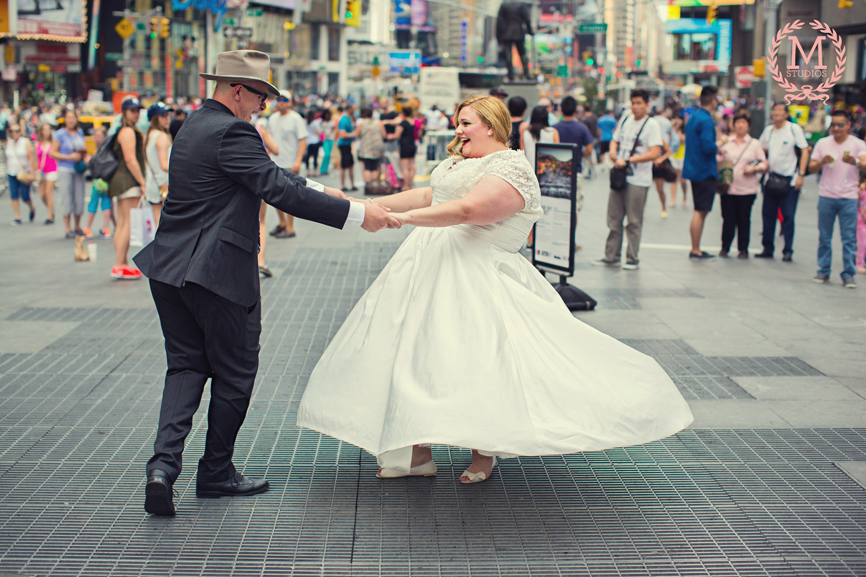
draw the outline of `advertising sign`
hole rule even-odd
[[[572,144],[560,144],[538,143],[536,147],[536,172],[541,192],[541,206],[544,212],[543,216],[536,222],[534,230],[534,247],[532,255],[532,264],[538,268],[559,274],[572,275],[574,270],[574,244],[577,189],[576,146]]]
[[[17,28],[15,32],[17,36],[32,39],[40,39],[73,42],[86,42],[86,17],[85,6],[86,0],[17,0]]]
[[[731,61],[732,37],[732,21],[727,19],[720,19],[711,24],[707,23],[705,19],[677,19],[666,21],[665,32],[675,36],[674,45],[680,44],[689,50],[689,54],[676,55],[673,64],[679,62],[694,62],[689,71],[728,73]],[[685,35],[688,35],[688,42],[679,42]],[[711,53],[713,58],[707,58]]]
[[[404,50],[400,51],[391,51],[389,54],[389,65],[391,73],[404,74],[416,74],[419,72],[421,63],[421,55],[420,51],[410,50]]]

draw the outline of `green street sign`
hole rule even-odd
[[[579,24],[578,32],[582,34],[595,33],[605,33],[607,30],[607,23],[589,23],[585,24]]]
[[[563,64],[559,64],[558,67],[557,72],[557,76],[562,77],[566,77],[568,73],[567,72],[567,65]]]
[[[263,9],[249,9],[246,11],[246,15],[250,17],[261,17],[263,14]]]
[[[236,22],[235,18],[231,17],[224,16],[223,19],[223,24],[229,26],[236,26]]]
[[[135,25],[136,30],[141,31],[145,31],[146,29],[146,23],[144,22],[137,22]]]
[[[105,59],[108,61],[119,61],[123,59],[123,54],[121,53],[109,52],[105,54]]]

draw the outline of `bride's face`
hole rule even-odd
[[[492,134],[492,130],[484,124],[479,116],[472,107],[464,107],[460,112],[455,130],[456,137],[460,139],[462,143],[462,155],[467,158],[475,158],[483,156],[489,152],[488,150],[490,146],[495,140]]]

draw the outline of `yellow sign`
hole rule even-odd
[[[810,109],[808,106],[797,105],[789,106],[789,114],[795,118],[796,123],[803,127],[804,127],[808,124]]]
[[[135,29],[128,19],[124,18],[114,27],[120,37],[125,40],[135,32]]]
[[[11,63],[15,62],[15,46],[7,44],[5,48],[5,61]]]
[[[48,65],[44,64],[38,64],[38,71],[41,72],[50,72],[52,68]]]
[[[373,78],[377,78],[380,74],[380,69],[378,66],[374,65],[371,69],[370,73]]]
[[[668,19],[670,20],[681,19],[681,6],[668,5]]]

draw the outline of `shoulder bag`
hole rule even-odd
[[[617,191],[621,191],[626,189],[627,183],[626,179],[628,166],[620,168],[611,168],[610,173],[610,189]],[[641,126],[636,136],[632,150],[628,157],[633,156],[636,150],[640,134],[649,119],[648,117]],[[621,133],[628,118],[627,116],[620,126]]]
[[[721,195],[726,195],[733,181],[733,171],[735,166],[742,158],[745,153],[750,147],[752,143],[751,140],[743,149],[736,161],[733,162],[728,160],[720,161],[718,164],[718,168],[719,178],[716,184],[716,192]]]
[[[774,172],[768,171],[767,175],[763,183],[763,191],[765,195],[780,196],[784,196],[789,192],[792,176],[781,175]],[[768,151],[767,155],[769,164],[769,156],[774,129],[771,127],[770,137],[768,143]],[[791,128],[792,134],[794,138],[793,128]]]

